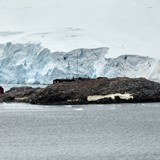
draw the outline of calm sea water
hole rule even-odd
[[[69,106],[34,106],[26,104],[7,104],[0,104],[0,160],[160,160],[160,103],[148,104],[128,104],[106,105]]]

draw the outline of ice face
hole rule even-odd
[[[39,44],[25,43],[27,44],[16,44],[8,43],[5,45],[1,45],[0,48],[1,53],[0,60],[0,83],[3,84],[50,84],[54,79],[61,78],[84,77],[89,77],[93,78],[100,77],[106,77],[110,78],[117,77],[144,77],[156,81],[160,81],[160,77],[158,73],[160,72],[160,61],[152,58],[135,55],[123,55],[116,58],[106,58],[109,48],[85,49],[79,49],[73,50],[69,52],[52,52],[48,49],[43,47]]]
[[[17,44],[7,43],[2,49],[1,53],[0,62],[0,77],[1,75],[0,83],[29,84],[45,84],[52,83],[53,79],[60,78],[70,78],[78,76],[87,77],[96,77],[96,68],[99,69],[95,62],[99,61],[108,51],[108,48],[86,49],[79,49],[68,52],[52,52],[48,49],[44,48],[39,44],[29,44],[31,43],[23,44]],[[76,71],[78,67],[78,72]]]

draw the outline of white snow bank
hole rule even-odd
[[[115,98],[116,97],[120,97],[118,98],[126,100],[133,99],[133,96],[131,94],[127,93],[123,94],[119,93],[114,93],[116,94],[102,95],[96,95],[88,96],[87,99],[89,101],[95,101],[100,100],[106,98],[110,98],[114,100]]]

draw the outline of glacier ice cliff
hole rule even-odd
[[[148,79],[160,82],[160,61],[152,58],[135,55],[123,55],[116,58],[106,58],[109,50],[110,49],[106,47],[93,49],[86,49],[82,48],[73,50],[69,52],[52,52],[48,49],[41,46],[41,44],[34,44],[30,43],[20,44],[6,43],[8,44],[0,44],[0,84],[50,84],[54,79],[61,78],[84,77],[90,77],[94,78],[99,77],[106,77],[110,78],[117,77],[133,77],[131,78],[140,77],[144,77]]]

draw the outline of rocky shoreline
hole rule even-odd
[[[130,103],[153,102],[160,102],[160,83],[155,82],[148,80],[144,78],[131,78],[123,77],[121,78],[116,78],[110,79],[106,78],[90,79],[78,79],[74,81],[64,81],[57,83],[52,84],[44,88],[20,87],[14,87],[7,91],[2,95],[0,97],[0,102],[14,102],[25,103],[50,105],[59,104],[57,105],[68,104],[96,104],[119,103]]]

